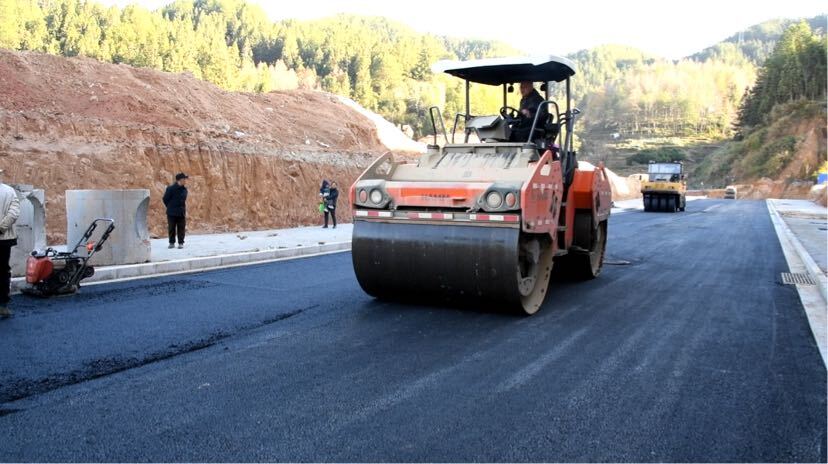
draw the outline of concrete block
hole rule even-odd
[[[12,248],[10,262],[13,277],[25,275],[26,260],[33,250],[46,248],[45,205],[45,195],[44,190],[34,188],[30,185],[12,185],[16,192],[20,203],[20,216],[14,226],[17,237],[17,246]]]
[[[149,190],[138,189],[134,190],[66,190],[67,242],[70,247],[75,245],[91,222],[97,218],[112,218],[115,222],[115,229],[101,251],[93,258],[92,263],[99,266],[142,263],[150,261],[151,248],[147,220],[149,201]],[[92,240],[96,240],[104,230],[101,226],[93,235]]]

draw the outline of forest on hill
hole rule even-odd
[[[411,125],[417,138],[432,131],[426,116],[428,106],[439,105],[448,120],[463,107],[463,84],[457,79],[432,73],[430,65],[441,59],[468,59],[520,54],[507,45],[491,41],[460,39],[419,33],[404,25],[384,18],[340,15],[318,20],[271,22],[259,6],[240,0],[177,0],[153,12],[137,5],[107,8],[92,0],[0,0],[0,47],[72,56],[83,55],[109,62],[143,66],[171,72],[186,72],[230,90],[261,92],[299,88],[324,90],[350,97],[397,124]],[[579,69],[573,85],[577,104],[582,110],[587,133],[599,137],[617,134],[624,137],[674,136],[730,137],[745,90],[755,82],[757,69],[791,21],[783,20],[762,23],[688,58],[673,62],[630,47],[610,44],[570,54]],[[494,113],[501,104],[500,89],[476,84],[473,88],[473,113]],[[825,15],[808,20],[817,30],[825,24]]]
[[[826,78],[826,56],[828,52],[825,36],[814,32],[807,22],[803,21],[791,25],[786,29],[758,71],[756,82],[745,95],[738,112],[735,139],[705,159],[699,169],[699,174],[714,182],[726,183],[728,179],[756,179],[760,177],[798,179],[812,179],[820,167],[826,165]]]

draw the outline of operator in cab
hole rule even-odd
[[[527,141],[535,116],[540,106],[544,99],[538,91],[534,87],[533,82],[521,82],[519,88],[522,97],[519,110],[520,114],[519,118],[513,125],[510,139],[513,141]],[[538,128],[542,128],[545,123],[548,112],[546,106],[540,108],[541,115],[538,119]]]

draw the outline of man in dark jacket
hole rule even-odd
[[[187,192],[186,184],[188,177],[185,173],[178,173],[175,177],[175,183],[167,187],[163,199],[166,210],[168,221],[169,249],[175,248],[175,241],[177,236],[179,249],[183,248],[184,244],[186,223],[186,203],[188,191]]]
[[[333,228],[336,228],[336,205],[339,193],[336,182],[331,182],[328,191],[326,208],[324,212],[324,224],[323,228],[328,228],[328,216],[330,216],[332,220]]]
[[[535,116],[538,111],[540,106],[544,99],[534,87],[532,82],[520,82],[520,91],[522,96],[519,110],[520,114],[520,118],[516,124],[512,127],[512,133],[511,137],[512,141],[527,141]],[[547,107],[543,106],[540,110],[540,115],[538,119],[538,127],[542,128],[545,123],[548,112]]]

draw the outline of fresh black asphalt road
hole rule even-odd
[[[555,282],[542,311],[533,317],[375,301],[359,289],[346,253],[201,273],[86,287],[78,295],[50,300],[15,297],[16,317],[0,323],[0,461],[826,461],[826,375],[795,287],[781,285],[779,274],[788,270],[764,202],[700,200],[688,204],[687,212],[678,214],[627,212],[610,219],[607,263],[600,278],[586,282]]]

